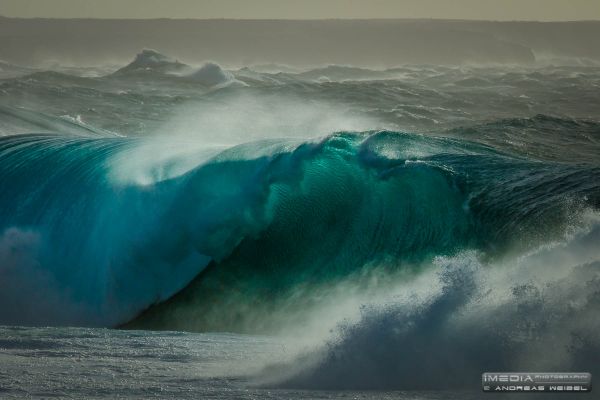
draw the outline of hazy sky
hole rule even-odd
[[[242,18],[262,19],[369,18],[440,18],[463,19],[508,20],[600,20],[600,0],[100,0],[0,0],[0,15],[20,17],[40,17],[65,18],[82,17],[105,18]]]

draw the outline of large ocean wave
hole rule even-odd
[[[2,269],[2,299],[1,322],[15,324],[77,324],[112,326],[126,322],[148,307],[166,300],[188,285],[186,291],[149,311],[130,325],[168,329],[263,331],[277,326],[276,318],[263,318],[266,311],[288,304],[292,294],[312,301],[311,288],[334,283],[374,268],[417,272],[435,257],[454,255],[468,249],[480,251],[486,258],[500,258],[511,252],[522,252],[563,236],[583,210],[598,207],[599,167],[592,163],[556,162],[500,151],[487,145],[457,139],[384,131],[357,133],[340,133],[308,141],[273,139],[219,149],[197,150],[197,164],[193,165],[194,152],[185,153],[185,169],[173,159],[157,161],[149,180],[119,179],[130,164],[124,163],[145,141],[131,138],[46,135],[22,135],[3,138],[0,143],[0,172],[4,188],[0,198]]]

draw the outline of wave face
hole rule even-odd
[[[516,246],[527,248],[562,234],[577,209],[598,206],[599,167],[585,163],[551,162],[510,155],[481,144],[449,138],[440,138],[396,132],[339,133],[316,141],[271,140],[236,146],[220,152],[183,174],[151,183],[128,183],[114,179],[115,161],[133,153],[140,144],[138,139],[26,135],[3,138],[0,149],[0,177],[5,186],[1,196],[2,252],[6,262],[2,271],[3,303],[15,306],[2,308],[2,323],[115,325],[126,321],[148,306],[167,299],[197,277],[183,294],[138,320],[134,326],[204,330],[209,329],[259,330],[268,328],[269,321],[257,324],[248,308],[258,310],[268,301],[300,289],[341,280],[356,272],[383,265],[393,269],[413,269],[436,256],[454,254],[464,249],[479,249],[492,257]]]
[[[139,305],[137,298],[146,304],[170,295],[194,275],[203,259],[187,260],[195,266],[185,266],[186,260],[178,260],[171,265],[157,258],[148,265],[136,248],[149,240],[167,207],[168,197],[157,198],[161,189],[145,191],[140,188],[116,187],[109,182],[106,163],[111,155],[132,145],[125,140],[98,139],[41,135],[6,137],[1,143],[0,157],[2,168],[1,178],[4,186],[1,203],[2,234],[1,247],[5,262],[2,272],[2,302],[11,306],[2,308],[2,322],[16,324],[74,324],[111,325],[135,312]],[[143,270],[150,278],[146,280],[138,276]]]
[[[596,165],[549,162],[501,153],[489,147],[462,140],[438,138],[394,132],[377,132],[358,134],[336,134],[314,144],[303,144],[291,153],[279,155],[277,161],[269,164],[285,182],[274,181],[269,185],[268,210],[270,221],[256,237],[245,237],[227,259],[212,264],[185,290],[169,301],[149,311],[132,323],[130,327],[216,330],[269,331],[276,328],[294,310],[314,306],[315,288],[330,285],[357,274],[364,274],[379,268],[417,272],[436,256],[455,254],[466,249],[476,249],[489,258],[501,258],[510,252],[521,252],[562,237],[580,210],[598,207],[598,186],[600,171]],[[281,175],[281,166],[285,166],[286,175]]]

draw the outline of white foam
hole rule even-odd
[[[404,282],[376,298],[357,300],[354,292],[346,299],[339,297],[338,314],[328,316],[341,321],[329,334],[322,345],[304,351],[294,362],[266,369],[258,381],[269,386],[317,389],[420,389],[476,387],[482,370],[578,370],[598,372],[597,360],[600,356],[600,319],[597,313],[597,305],[600,300],[597,284],[600,280],[600,250],[592,244],[600,241],[600,219],[597,214],[589,213],[579,231],[566,237],[564,241],[545,246],[525,256],[489,263],[482,261],[477,253],[467,251],[453,257],[437,258],[434,269],[424,274],[430,282],[425,291],[419,281]],[[318,313],[318,319],[331,322]]]

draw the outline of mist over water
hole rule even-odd
[[[477,388],[483,370],[581,370],[598,374],[598,319],[600,170],[599,69],[594,66],[404,66],[374,69],[335,64],[312,69],[271,65],[232,69],[213,63],[189,64],[146,48],[127,66],[90,76],[70,71],[12,70],[0,79],[0,268],[0,325],[76,326],[158,330],[170,332],[1,328],[7,338],[2,345],[10,372],[19,368],[18,356],[39,357],[41,345],[61,360],[80,346],[90,363],[108,356],[95,344],[104,339],[130,357],[146,357],[149,370],[157,374],[168,356],[165,343],[174,343],[176,370],[198,366],[179,383],[194,390],[169,394],[183,398],[200,390],[253,391],[305,396],[304,390],[408,390]],[[52,388],[56,380],[40,379],[47,371],[38,368],[40,387]],[[231,336],[183,334],[171,332],[232,332]],[[144,382],[129,397],[144,397]],[[134,350],[147,344],[148,354]]]
[[[350,318],[336,327],[325,345],[289,364],[266,369],[261,376],[263,384],[283,387],[331,389],[418,389],[476,387],[480,371],[517,371],[596,370],[595,363],[600,351],[600,345],[594,333],[599,325],[596,317],[598,270],[597,254],[579,252],[598,240],[597,215],[592,225],[567,240],[508,263],[483,264],[474,253],[466,252],[453,257],[436,259],[436,273],[430,272],[430,285],[425,292],[413,288],[413,284],[403,285],[387,293],[383,300],[363,303],[358,319]]]

